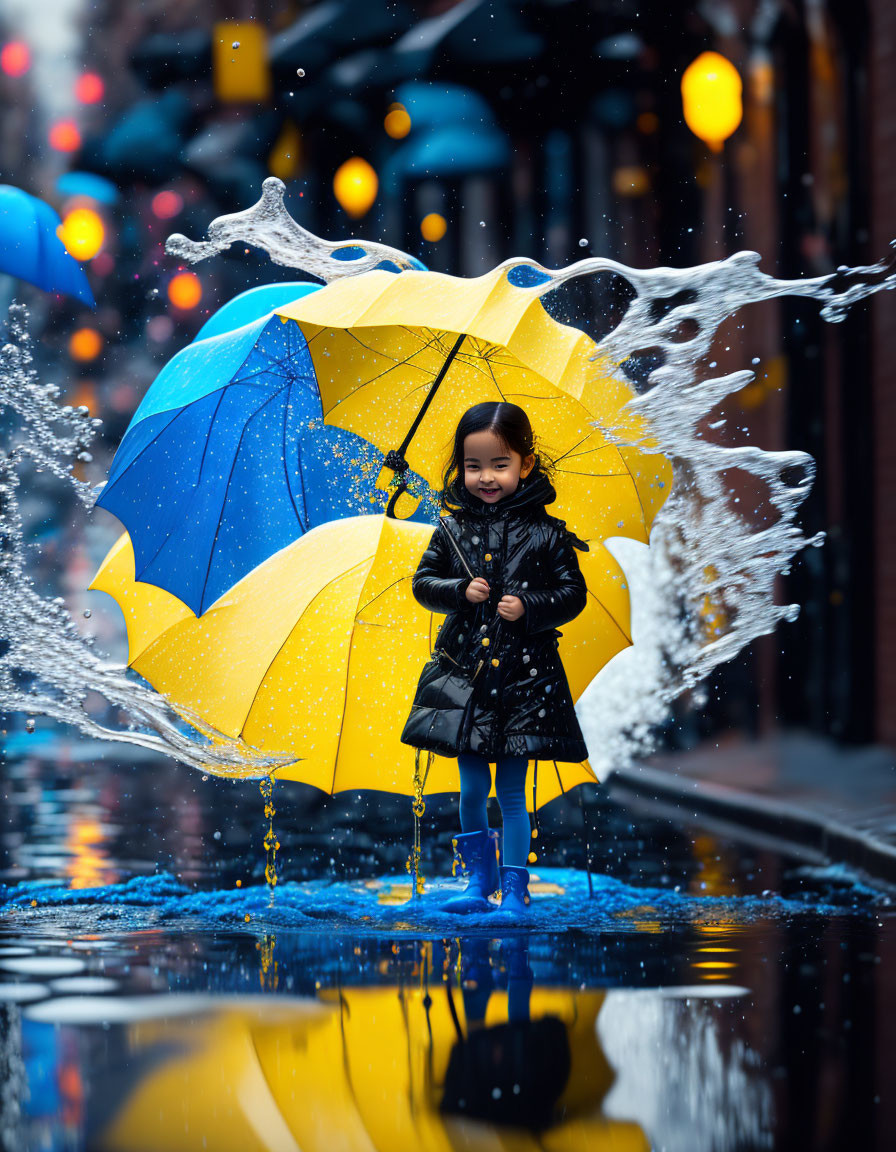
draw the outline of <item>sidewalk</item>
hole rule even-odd
[[[672,807],[757,832],[808,851],[827,862],[849,864],[880,880],[896,884],[896,753],[880,746],[848,747],[805,732],[781,732],[756,742],[735,738],[681,752],[658,754],[641,764],[614,773],[607,783],[613,799],[638,800],[667,809]]]

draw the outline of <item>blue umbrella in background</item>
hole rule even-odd
[[[394,96],[408,111],[413,128],[407,140],[390,159],[386,172],[386,180],[394,187],[405,178],[419,179],[425,176],[461,176],[504,169],[510,164],[511,150],[508,137],[496,122],[492,110],[482,96],[468,88],[449,84],[440,85],[410,82],[399,87]]]
[[[76,171],[71,171],[63,174],[57,179],[56,188],[59,194],[66,197],[83,196],[90,198],[108,206],[115,204],[119,198],[119,191],[115,184],[103,177],[90,172]]]
[[[56,212],[45,202],[14,186],[0,184],[0,272],[26,281],[46,291],[70,295],[95,308],[95,302],[93,294],[83,269],[67,250],[56,233],[61,221]]]
[[[385,454],[355,433],[325,424],[314,369],[306,341],[297,325],[284,323],[272,310],[319,288],[316,284],[261,285],[232,300],[208,321],[194,342],[172,357],[151,386],[125,433],[96,505],[115,514],[128,531],[135,551],[135,579],[165,588],[199,615],[253,568],[315,526],[336,519],[384,512],[390,493],[375,488]],[[424,523],[433,519],[422,502],[414,517]],[[248,315],[250,320],[238,327],[231,326]],[[411,474],[427,492],[425,481]]]

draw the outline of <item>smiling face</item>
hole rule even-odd
[[[535,457],[531,454],[524,461],[520,454],[504,445],[490,428],[466,436],[464,443],[464,482],[467,490],[488,504],[493,504],[516,491],[521,478],[525,478],[534,467]]]

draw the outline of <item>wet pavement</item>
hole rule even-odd
[[[896,754],[891,748],[840,744],[810,732],[780,731],[754,741],[733,733],[683,752],[663,752],[614,774],[610,793],[622,799],[670,804],[758,830],[804,850],[818,860],[850,864],[881,880],[896,885]]]
[[[702,828],[699,822],[640,813],[592,790],[587,808],[592,873],[589,892],[582,814],[574,794],[542,811],[529,925],[504,924],[498,911],[472,921],[439,913],[439,900],[451,884],[448,845],[457,801],[430,797],[422,833],[427,895],[413,903],[404,863],[412,837],[407,799],[375,795],[323,797],[294,785],[275,787],[279,882],[272,894],[264,882],[266,823],[257,784],[206,780],[174,764],[147,759],[118,764],[80,742],[6,764],[0,890],[0,1130],[11,1149],[501,1149],[883,1149],[891,1146],[896,1041],[887,1023],[896,1007],[896,920],[892,891],[864,883],[843,867],[824,867]]]

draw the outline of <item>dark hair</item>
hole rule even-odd
[[[555,470],[554,462],[534,435],[527,413],[516,404],[505,402],[483,402],[468,409],[459,420],[455,433],[453,446],[443,473],[441,505],[444,510],[454,511],[456,507],[452,490],[455,484],[463,487],[464,457],[464,444],[467,436],[483,430],[492,430],[506,450],[516,452],[525,460],[530,454],[535,454],[535,463],[525,482],[529,482],[541,474],[551,480]]]

